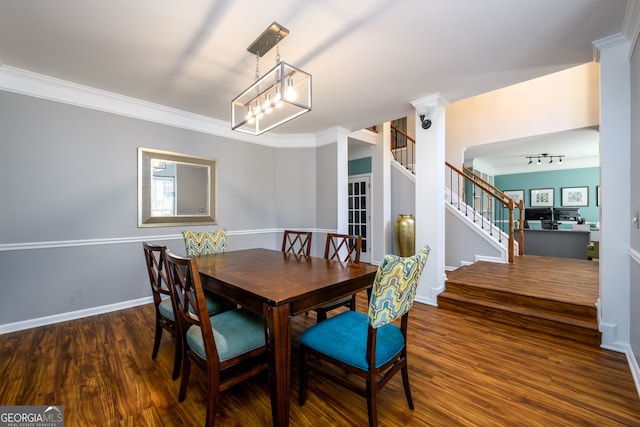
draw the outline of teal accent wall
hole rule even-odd
[[[541,189],[554,188],[554,207],[562,207],[562,187],[588,187],[588,206],[579,206],[581,216],[588,222],[599,222],[599,208],[597,205],[597,188],[600,184],[599,179],[600,172],[598,167],[592,168],[588,168],[561,170],[503,175],[498,175],[494,177],[494,186],[503,191],[508,190],[524,190],[524,196],[525,208],[530,207],[530,193],[531,189]],[[516,211],[516,217],[518,217],[517,210]]]
[[[372,167],[372,161],[371,157],[366,157],[368,158],[364,158],[348,161],[348,174],[349,176],[362,174],[366,174],[371,173]]]

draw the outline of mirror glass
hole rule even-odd
[[[216,159],[188,155],[144,148],[138,148],[138,227],[187,225],[192,224],[216,224]]]

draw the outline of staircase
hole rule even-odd
[[[516,264],[508,265],[506,270],[502,268],[502,264],[478,262],[447,273],[446,290],[438,296],[438,307],[506,324],[540,332],[594,346],[600,346],[601,334],[598,329],[596,300],[598,291],[597,263],[573,265],[574,261],[590,263],[586,261],[527,256],[519,258]],[[584,279],[566,273],[566,267],[573,273],[580,269],[579,275]],[[531,262],[536,262],[538,266],[532,266]],[[578,293],[583,293],[584,297],[578,297]]]
[[[524,203],[515,201],[465,167],[458,169],[446,161],[446,182],[445,201],[447,209],[467,220],[474,230],[504,249],[504,259],[500,262],[479,261],[447,273],[446,290],[438,295],[438,307],[518,327],[593,346],[600,346],[601,334],[598,329],[596,302],[599,296],[598,271],[596,264],[571,264],[584,261],[542,257],[524,256],[523,219]],[[415,164],[415,140],[392,124],[391,129],[391,150],[395,160],[413,174]],[[514,228],[514,209],[519,209],[519,221],[517,237]]]
[[[504,254],[505,262],[514,263],[514,257],[523,254],[522,238],[524,201],[517,202],[464,166],[461,171],[449,163],[445,161],[446,185],[446,207],[474,225],[484,235],[487,240],[504,247],[500,249]],[[390,127],[391,131],[391,142],[390,147],[395,161],[411,173],[415,174],[415,140],[409,135],[392,123]],[[519,236],[514,235],[514,211],[517,207],[520,212]]]

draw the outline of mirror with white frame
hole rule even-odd
[[[139,147],[138,152],[138,227],[216,224],[216,173],[217,159],[201,157]]]

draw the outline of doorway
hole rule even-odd
[[[359,235],[362,237],[361,262],[371,262],[370,217],[369,209],[370,204],[370,174],[358,175],[350,176],[348,180],[348,234]]]

